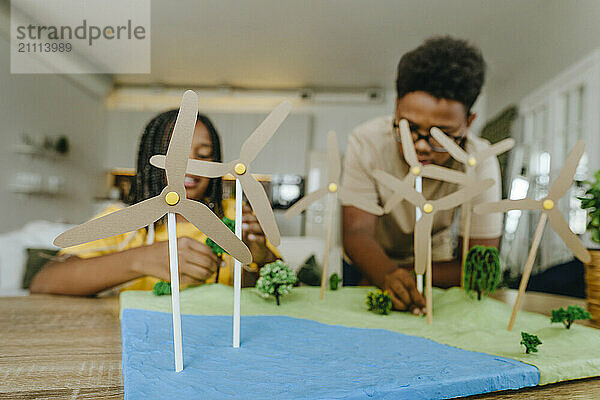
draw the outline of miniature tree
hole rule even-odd
[[[500,261],[498,250],[493,247],[478,246],[471,247],[468,253],[464,267],[464,287],[467,292],[477,292],[477,300],[481,300],[481,294],[489,295],[494,292],[501,280]]]
[[[591,318],[591,314],[583,308],[578,306],[568,306],[566,310],[562,307],[557,310],[552,310],[551,323],[563,323],[566,328],[569,329],[575,320],[585,320]]]
[[[590,233],[592,240],[597,243],[600,243],[600,169],[594,173],[595,182],[587,181],[583,182],[587,187],[584,197],[578,197],[581,202],[581,208],[589,210],[589,221],[587,225],[587,229]]]
[[[172,294],[171,293],[171,286],[170,282],[163,281],[159,281],[154,285],[153,290],[153,294],[157,296],[168,295]]]
[[[536,352],[538,351],[537,346],[542,344],[541,340],[535,335],[529,334],[525,332],[521,332],[522,339],[520,343],[526,347],[526,353],[529,354],[532,352]]]
[[[342,279],[341,279],[337,273],[333,273],[330,277],[329,281],[330,283],[330,289],[333,290],[337,290]]]
[[[288,294],[297,280],[296,273],[281,260],[274,261],[275,262],[268,264],[261,268],[260,272],[260,276],[256,284],[256,288],[263,297],[275,296],[277,304],[280,305],[280,296]]]
[[[378,290],[373,290],[368,293],[366,303],[370,311],[372,311],[383,315],[387,315],[392,309],[392,299],[388,292],[377,289]]]

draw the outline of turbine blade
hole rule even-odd
[[[321,198],[328,193],[328,188],[322,188],[305,196],[298,201],[291,207],[286,211],[285,216],[288,218],[294,217],[307,209],[309,205]]]
[[[548,197],[557,201],[567,192],[572,185],[577,166],[585,150],[585,143],[583,140],[579,140],[575,145],[568,155],[560,172],[557,178],[551,187],[548,193]]]
[[[504,213],[510,210],[533,210],[541,208],[539,201],[531,199],[527,199],[511,200],[507,199],[495,202],[480,204],[476,205],[474,208],[475,213],[479,214],[500,212]]]
[[[435,209],[442,210],[446,210],[454,208],[460,204],[469,201],[489,188],[494,185],[494,180],[490,178],[477,182],[471,186],[465,187],[449,195],[436,200],[433,203]]]
[[[169,144],[166,156],[165,167],[167,178],[167,183],[177,190],[184,187],[184,178],[192,140],[198,113],[198,99],[197,94],[193,91],[189,90],[184,93]]]
[[[421,174],[424,177],[457,184],[465,185],[467,181],[466,175],[462,172],[432,164],[428,164],[423,167]]]
[[[515,143],[515,140],[511,138],[507,138],[490,146],[475,154],[475,158],[476,158],[478,162],[482,162],[492,155],[497,156],[513,148]]]
[[[383,215],[383,209],[377,204],[369,202],[360,197],[358,193],[347,190],[343,187],[338,188],[338,198],[346,205],[351,205],[371,214],[379,216],[379,215]]]
[[[240,180],[240,182],[248,200],[260,225],[269,241],[275,246],[279,246],[280,242],[280,234],[269,199],[262,185],[249,174],[245,173],[236,177]]]
[[[437,142],[441,144],[444,149],[456,160],[464,164],[467,163],[468,158],[468,154],[464,150],[437,127],[433,127],[430,129],[430,133]]]
[[[252,256],[246,245],[204,204],[196,201],[185,199],[178,206],[178,212],[194,225],[208,237],[210,238],[231,255],[245,265],[249,265],[252,261]]]
[[[192,159],[188,159],[187,164],[186,173],[189,174],[211,178],[222,177],[232,169],[234,164],[233,162],[225,163],[221,163]],[[155,155],[150,158],[150,163],[154,166],[158,168],[164,169],[165,161],[165,155]]]
[[[554,230],[562,239],[567,246],[574,254],[580,260],[585,263],[591,263],[591,256],[589,252],[578,237],[572,232],[567,222],[559,209],[556,207],[547,212],[550,224]]]
[[[77,245],[109,237],[136,230],[146,226],[154,222],[167,213],[167,206],[164,200],[160,195],[143,201],[125,208],[89,221],[68,230],[56,237],[54,241],[55,245],[63,248]]]
[[[338,145],[336,134],[334,131],[328,131],[328,147],[327,151],[328,159],[328,183],[333,183],[338,184],[341,172],[341,160]]]
[[[400,204],[400,203],[404,198],[404,196],[399,192],[394,192],[387,202],[385,203],[384,207],[384,211],[386,214],[390,212]]]
[[[270,139],[272,137],[288,115],[291,110],[291,103],[288,101],[284,101],[277,106],[245,141],[241,147],[240,156],[240,160],[247,165],[251,163]]]
[[[425,201],[425,199],[420,192],[419,194],[414,188],[414,187],[382,170],[375,170],[373,175],[377,181],[391,189],[395,192],[401,193],[404,198],[417,207],[420,207]]]
[[[417,156],[408,121],[406,119],[402,119],[399,124],[401,141],[403,152],[404,158],[407,163],[412,167],[416,166],[420,166]]]
[[[414,238],[414,255],[415,263],[414,261],[415,272],[418,274],[424,274],[426,271],[428,256],[428,246],[430,246],[434,213],[426,214],[428,213],[423,213],[420,219],[415,223]]]

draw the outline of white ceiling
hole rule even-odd
[[[340,87],[393,86],[395,68],[401,54],[415,47],[425,38],[439,34],[450,34],[465,38],[480,46],[489,65],[488,85],[497,86],[526,69],[539,68],[542,75],[555,74],[591,49],[600,46],[600,0],[569,1],[565,0],[436,0],[399,1],[395,0],[258,0],[254,1],[236,0],[152,0],[152,73],[148,75],[117,75],[116,82],[123,84],[221,85],[272,88],[310,86]]]

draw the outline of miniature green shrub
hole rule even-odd
[[[478,245],[471,248],[468,252],[464,266],[464,287],[467,293],[476,292],[479,301],[482,294],[488,295],[494,292],[500,283],[501,277],[500,259],[497,248],[491,247],[487,247]]]
[[[171,286],[170,282],[163,281],[159,281],[154,285],[153,290],[153,294],[157,296],[168,295],[172,294],[171,293]]]
[[[321,266],[317,262],[314,254],[307,258],[297,272],[298,280],[303,283],[310,286],[320,286],[321,282]]]
[[[392,309],[392,299],[388,292],[377,289],[378,290],[373,290],[368,293],[366,303],[368,307],[369,311],[375,312],[380,314],[385,315],[389,314]]]
[[[529,334],[525,332],[521,332],[522,339],[520,343],[526,347],[526,353],[529,354],[532,352],[536,352],[538,351],[537,346],[542,344],[541,340],[535,335]]]
[[[227,254],[227,252],[211,239],[207,238],[205,242],[217,256],[221,257],[223,254]],[[235,228],[235,221],[226,217],[223,217],[222,220],[225,225],[233,232],[234,232]]]
[[[569,329],[575,320],[585,320],[591,318],[591,314],[583,308],[578,306],[568,306],[566,310],[562,307],[557,310],[552,310],[551,323],[563,323],[566,328]]]
[[[329,281],[331,290],[337,290],[342,279],[341,279],[337,273],[333,273],[330,277]]]
[[[600,169],[594,173],[595,182],[587,181],[583,182],[587,187],[584,197],[580,197],[577,199],[581,200],[581,209],[588,210],[589,220],[587,224],[587,229],[590,233],[592,240],[597,243],[600,243]]]
[[[277,305],[280,305],[280,296],[288,294],[297,280],[296,273],[280,259],[272,263],[267,264],[260,269],[260,276],[256,284],[256,288],[263,297],[275,296]]]

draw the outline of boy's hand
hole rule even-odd
[[[408,310],[414,314],[418,315],[425,312],[426,303],[424,297],[418,292],[413,273],[403,268],[399,268],[393,272],[386,275],[383,289],[388,291],[392,299],[392,302],[394,309],[404,311]]]
[[[183,237],[177,239],[178,247],[178,264],[181,284],[190,284],[199,283],[209,278],[217,269],[221,261],[206,244],[187,237]],[[161,241],[151,245],[134,249],[141,252],[140,262],[132,266],[133,270],[143,275],[150,275],[166,281],[170,281],[168,241]]]

